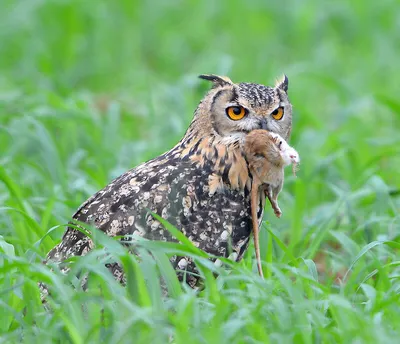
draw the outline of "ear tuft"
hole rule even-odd
[[[281,89],[287,93],[288,89],[288,84],[289,82],[287,76],[284,74],[281,78],[276,81],[275,86],[276,88],[280,88]]]
[[[220,76],[211,74],[209,75],[203,74],[198,77],[201,79],[202,79],[210,81],[213,83],[213,87],[224,86],[228,85],[232,85],[233,83],[229,78],[225,76]]]

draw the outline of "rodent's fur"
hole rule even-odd
[[[300,160],[297,152],[291,147],[287,143],[282,137],[277,134],[264,130],[252,130],[245,138],[244,150],[253,178],[251,192],[251,208],[254,238],[257,265],[260,276],[263,277],[260,254],[259,239],[259,228],[257,218],[257,208],[261,190],[266,192],[268,198],[277,217],[281,217],[282,213],[277,202],[277,198],[282,188],[284,180],[284,167],[293,164],[293,174]]]

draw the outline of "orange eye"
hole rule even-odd
[[[243,118],[247,113],[246,109],[240,106],[231,106],[226,109],[226,112],[230,119],[235,120],[239,120]]]
[[[271,113],[272,117],[276,120],[281,120],[284,114],[284,109],[283,107],[279,107]]]

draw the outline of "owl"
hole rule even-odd
[[[82,204],[73,216],[74,220],[93,225],[111,237],[116,236],[136,235],[151,240],[172,241],[176,240],[151,213],[155,213],[177,228],[197,247],[212,255],[240,260],[248,247],[252,226],[250,194],[253,178],[244,151],[244,137],[254,129],[264,129],[278,134],[288,141],[292,126],[292,107],[287,95],[288,81],[286,75],[272,87],[251,83],[234,83],[227,77],[212,75],[200,75],[200,78],[212,82],[212,88],[199,103],[192,120],[183,138],[169,151],[126,172],[112,181]],[[68,226],[60,243],[48,253],[46,261],[61,262],[70,257],[85,255],[94,247],[92,240],[79,230]],[[186,271],[186,282],[193,287],[198,282],[195,276],[196,269],[192,260],[187,257],[172,257],[171,262],[176,270]],[[107,267],[117,280],[124,283],[125,278],[121,265],[109,263]],[[262,220],[266,194],[262,193],[259,198],[256,212],[258,224]]]

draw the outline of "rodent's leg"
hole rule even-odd
[[[267,187],[267,196],[270,202],[275,214],[278,218],[280,218],[282,214],[282,212],[278,204],[277,198],[279,193],[281,189],[281,187],[272,188],[271,184],[270,186],[269,184]]]

